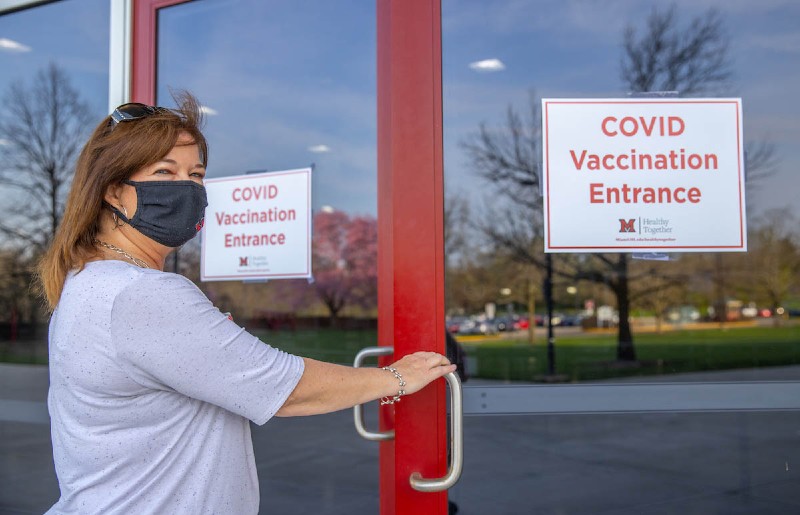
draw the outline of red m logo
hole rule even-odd
[[[619,219],[620,225],[619,233],[635,233],[635,226],[634,228],[635,219],[629,219],[627,220],[623,219]]]
[[[248,257],[240,257],[239,260],[239,266],[248,266]]]

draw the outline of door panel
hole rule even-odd
[[[557,2],[453,2],[443,1],[444,152],[448,243],[445,294],[449,327],[466,350],[471,377],[465,385],[465,466],[462,480],[450,493],[464,513],[777,513],[796,510],[798,499],[791,488],[792,464],[800,449],[794,428],[798,417],[797,390],[800,379],[800,324],[787,314],[798,301],[797,292],[785,288],[778,303],[763,296],[774,279],[785,286],[796,282],[798,273],[785,258],[797,255],[796,233],[783,224],[798,217],[796,202],[783,192],[799,184],[790,172],[800,160],[800,153],[788,143],[800,126],[792,102],[793,79],[785,77],[786,66],[797,67],[797,57],[769,45],[747,46],[746,41],[765,41],[790,30],[786,19],[799,14],[795,5],[769,10],[713,2],[716,14],[690,2],[676,2],[672,11],[655,1],[631,5],[613,1],[576,4]],[[729,51],[730,80],[682,96],[742,96],[749,171],[747,194],[750,251],[738,254],[671,254],[668,261],[630,260],[627,270],[635,360],[617,360],[618,304],[610,287],[620,276],[619,270],[594,266],[604,260],[590,256],[554,255],[556,277],[547,285],[542,248],[536,232],[541,226],[541,198],[536,176],[541,158],[539,98],[624,98],[631,89],[621,67],[626,26],[632,43],[640,42],[654,13],[671,22],[674,32],[688,31],[691,23],[718,23]],[[552,285],[554,307],[553,340],[547,336],[545,292]],[[758,176],[770,161],[770,174]]]
[[[746,413],[502,416],[465,417],[465,466],[461,481],[451,492],[450,498],[459,506],[459,513],[491,513],[500,515],[526,513],[590,514],[602,513],[627,514],[650,513],[664,514],[753,513],[776,514],[796,511],[800,505],[800,497],[795,486],[799,476],[793,464],[800,454],[796,429],[800,419],[798,412]]]
[[[797,412],[758,412],[767,409],[794,410],[790,397],[797,386],[800,338],[792,321],[763,337],[773,321],[751,318],[743,308],[760,307],[757,284],[769,281],[764,275],[741,279],[769,260],[771,244],[764,240],[760,262],[741,256],[676,256],[668,263],[631,265],[631,274],[659,265],[661,273],[692,269],[683,289],[636,304],[634,331],[638,362],[616,363],[613,298],[602,281],[562,280],[552,285],[561,322],[550,347],[534,316],[544,304],[541,271],[520,265],[488,243],[480,228],[509,224],[527,236],[536,219],[503,212],[514,196],[479,178],[475,154],[468,149],[480,140],[482,122],[489,136],[512,128],[517,113],[531,147],[517,150],[537,165],[537,122],[532,87],[549,96],[624,96],[618,77],[619,49],[624,22],[644,20],[655,3],[619,10],[613,1],[587,16],[559,2],[445,2],[443,16],[439,0],[378,1],[375,13],[320,2],[315,9],[295,12],[292,8],[244,2],[229,4],[195,2],[155,12],[171,2],[136,2],[137,24],[158,48],[135,44],[134,68],[149,70],[134,77],[134,100],[168,102],[168,87],[188,87],[208,106],[214,176],[317,163],[314,208],[333,207],[346,213],[378,215],[377,332],[343,334],[354,346],[392,345],[396,357],[418,350],[444,351],[445,315],[528,315],[534,330],[500,335],[457,334],[466,350],[474,413],[492,411],[479,388],[552,380],[587,383],[587,396],[564,395],[569,387],[521,387],[499,412],[519,415],[466,417],[464,478],[450,493],[464,513],[520,513],[520,508],[562,513],[635,512],[648,503],[665,514],[676,507],[697,513],[751,505],[766,511],[796,502],[783,483],[799,447],[790,429]],[[445,474],[447,459],[445,387],[443,381],[378,413],[381,430],[395,430],[396,440],[379,444],[381,513],[444,513],[447,494],[422,494],[411,489],[407,479],[414,471],[431,478]],[[799,155],[790,143],[799,118],[773,101],[792,98],[780,70],[795,69],[794,57],[763,39],[772,32],[787,32],[792,6],[781,16],[731,9],[721,14],[738,31],[747,29],[758,50],[737,52],[746,123],[760,137],[776,131],[770,156],[778,157],[778,186],[768,178],[759,183],[775,199],[785,198],[785,182]],[[280,296],[269,286],[248,285],[243,290],[250,306]],[[326,332],[318,326],[310,338],[298,338],[297,353],[309,352],[308,341],[324,341]],[[754,203],[755,227],[768,227],[771,214]],[[688,19],[701,13],[690,2],[680,2],[675,11]],[[632,381],[707,384],[639,388]],[[727,466],[725,478],[712,478],[714,462]],[[291,335],[268,332],[267,337],[293,345]],[[773,77],[770,93],[751,77]],[[741,382],[720,395],[713,383]],[[694,325],[714,313],[718,327]],[[372,35],[377,22],[376,41],[357,35],[366,28]],[[692,400],[698,400],[699,412],[687,413]],[[770,391],[768,403],[759,393],[761,386]],[[619,391],[640,405],[626,404]],[[733,504],[723,499],[734,488]],[[552,395],[544,404],[534,397]],[[721,367],[735,371],[708,373]],[[735,299],[745,290],[751,298]]]
[[[210,142],[209,178],[259,171],[275,171],[313,166],[312,205],[314,220],[314,282],[285,280],[262,283],[207,283],[199,285],[217,305],[266,342],[295,354],[347,364],[362,347],[378,344],[378,263],[375,251],[387,226],[378,226],[379,199],[377,174],[375,5],[359,3],[357,10],[340,3],[312,2],[299,9],[293,4],[255,1],[223,2],[136,2],[134,100],[170,106],[172,89],[188,89],[200,99],[206,114],[205,133]],[[262,427],[252,427],[264,514],[302,510],[324,513],[374,512],[378,510],[378,445],[359,439],[347,414],[339,413],[310,419],[274,420]],[[197,250],[188,245],[180,250],[174,267],[197,280]],[[407,331],[404,340],[416,342],[415,335]],[[339,279],[351,289],[335,288]]]

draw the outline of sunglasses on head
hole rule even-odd
[[[111,115],[111,125],[114,126],[119,123],[122,122],[137,120],[154,114],[164,109],[140,103],[126,103],[116,108]]]

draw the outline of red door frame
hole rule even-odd
[[[133,0],[133,37],[131,61],[131,101],[144,103],[150,105],[155,105],[156,101],[157,41],[157,13],[159,9],[187,2],[192,0]]]
[[[379,259],[379,341],[395,346],[394,359],[418,350],[445,352],[444,304],[442,108],[441,61],[441,0],[377,0],[378,187]],[[410,488],[409,477],[415,471],[426,477],[441,477],[446,473],[447,460],[445,386],[441,380],[417,394],[404,399],[396,406],[393,421],[388,409],[382,412],[382,428],[395,430],[395,441],[380,443],[381,515],[427,514],[438,515],[447,513],[447,493],[420,493]]]
[[[378,190],[379,341],[395,347],[393,359],[420,350],[445,352],[444,304],[442,108],[441,63],[441,0],[377,0]],[[395,429],[395,441],[380,443],[380,509],[382,515],[426,514],[443,515],[447,513],[447,493],[419,493],[410,487],[409,478],[414,471],[427,478],[444,476],[447,465],[445,381],[438,381],[418,394],[405,398],[393,408],[381,408],[381,429]],[[157,10],[190,0],[133,0],[133,33],[131,101],[156,104],[157,29]]]

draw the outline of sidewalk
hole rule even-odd
[[[548,514],[636,515],[643,514],[780,514],[800,512],[800,412],[736,413],[465,417],[465,461],[462,479],[451,491],[451,498],[459,504],[459,515]],[[354,515],[378,513],[377,444],[363,440],[355,433],[350,410],[314,418],[274,419],[262,427],[253,426],[253,439],[261,487],[262,513]],[[58,487],[53,468],[46,412],[47,368],[42,366],[0,364],[0,514],[41,514],[58,498]],[[800,373],[798,366],[705,374],[682,380],[798,380]],[[475,380],[464,387],[489,383]],[[369,407],[367,421],[374,421]]]

